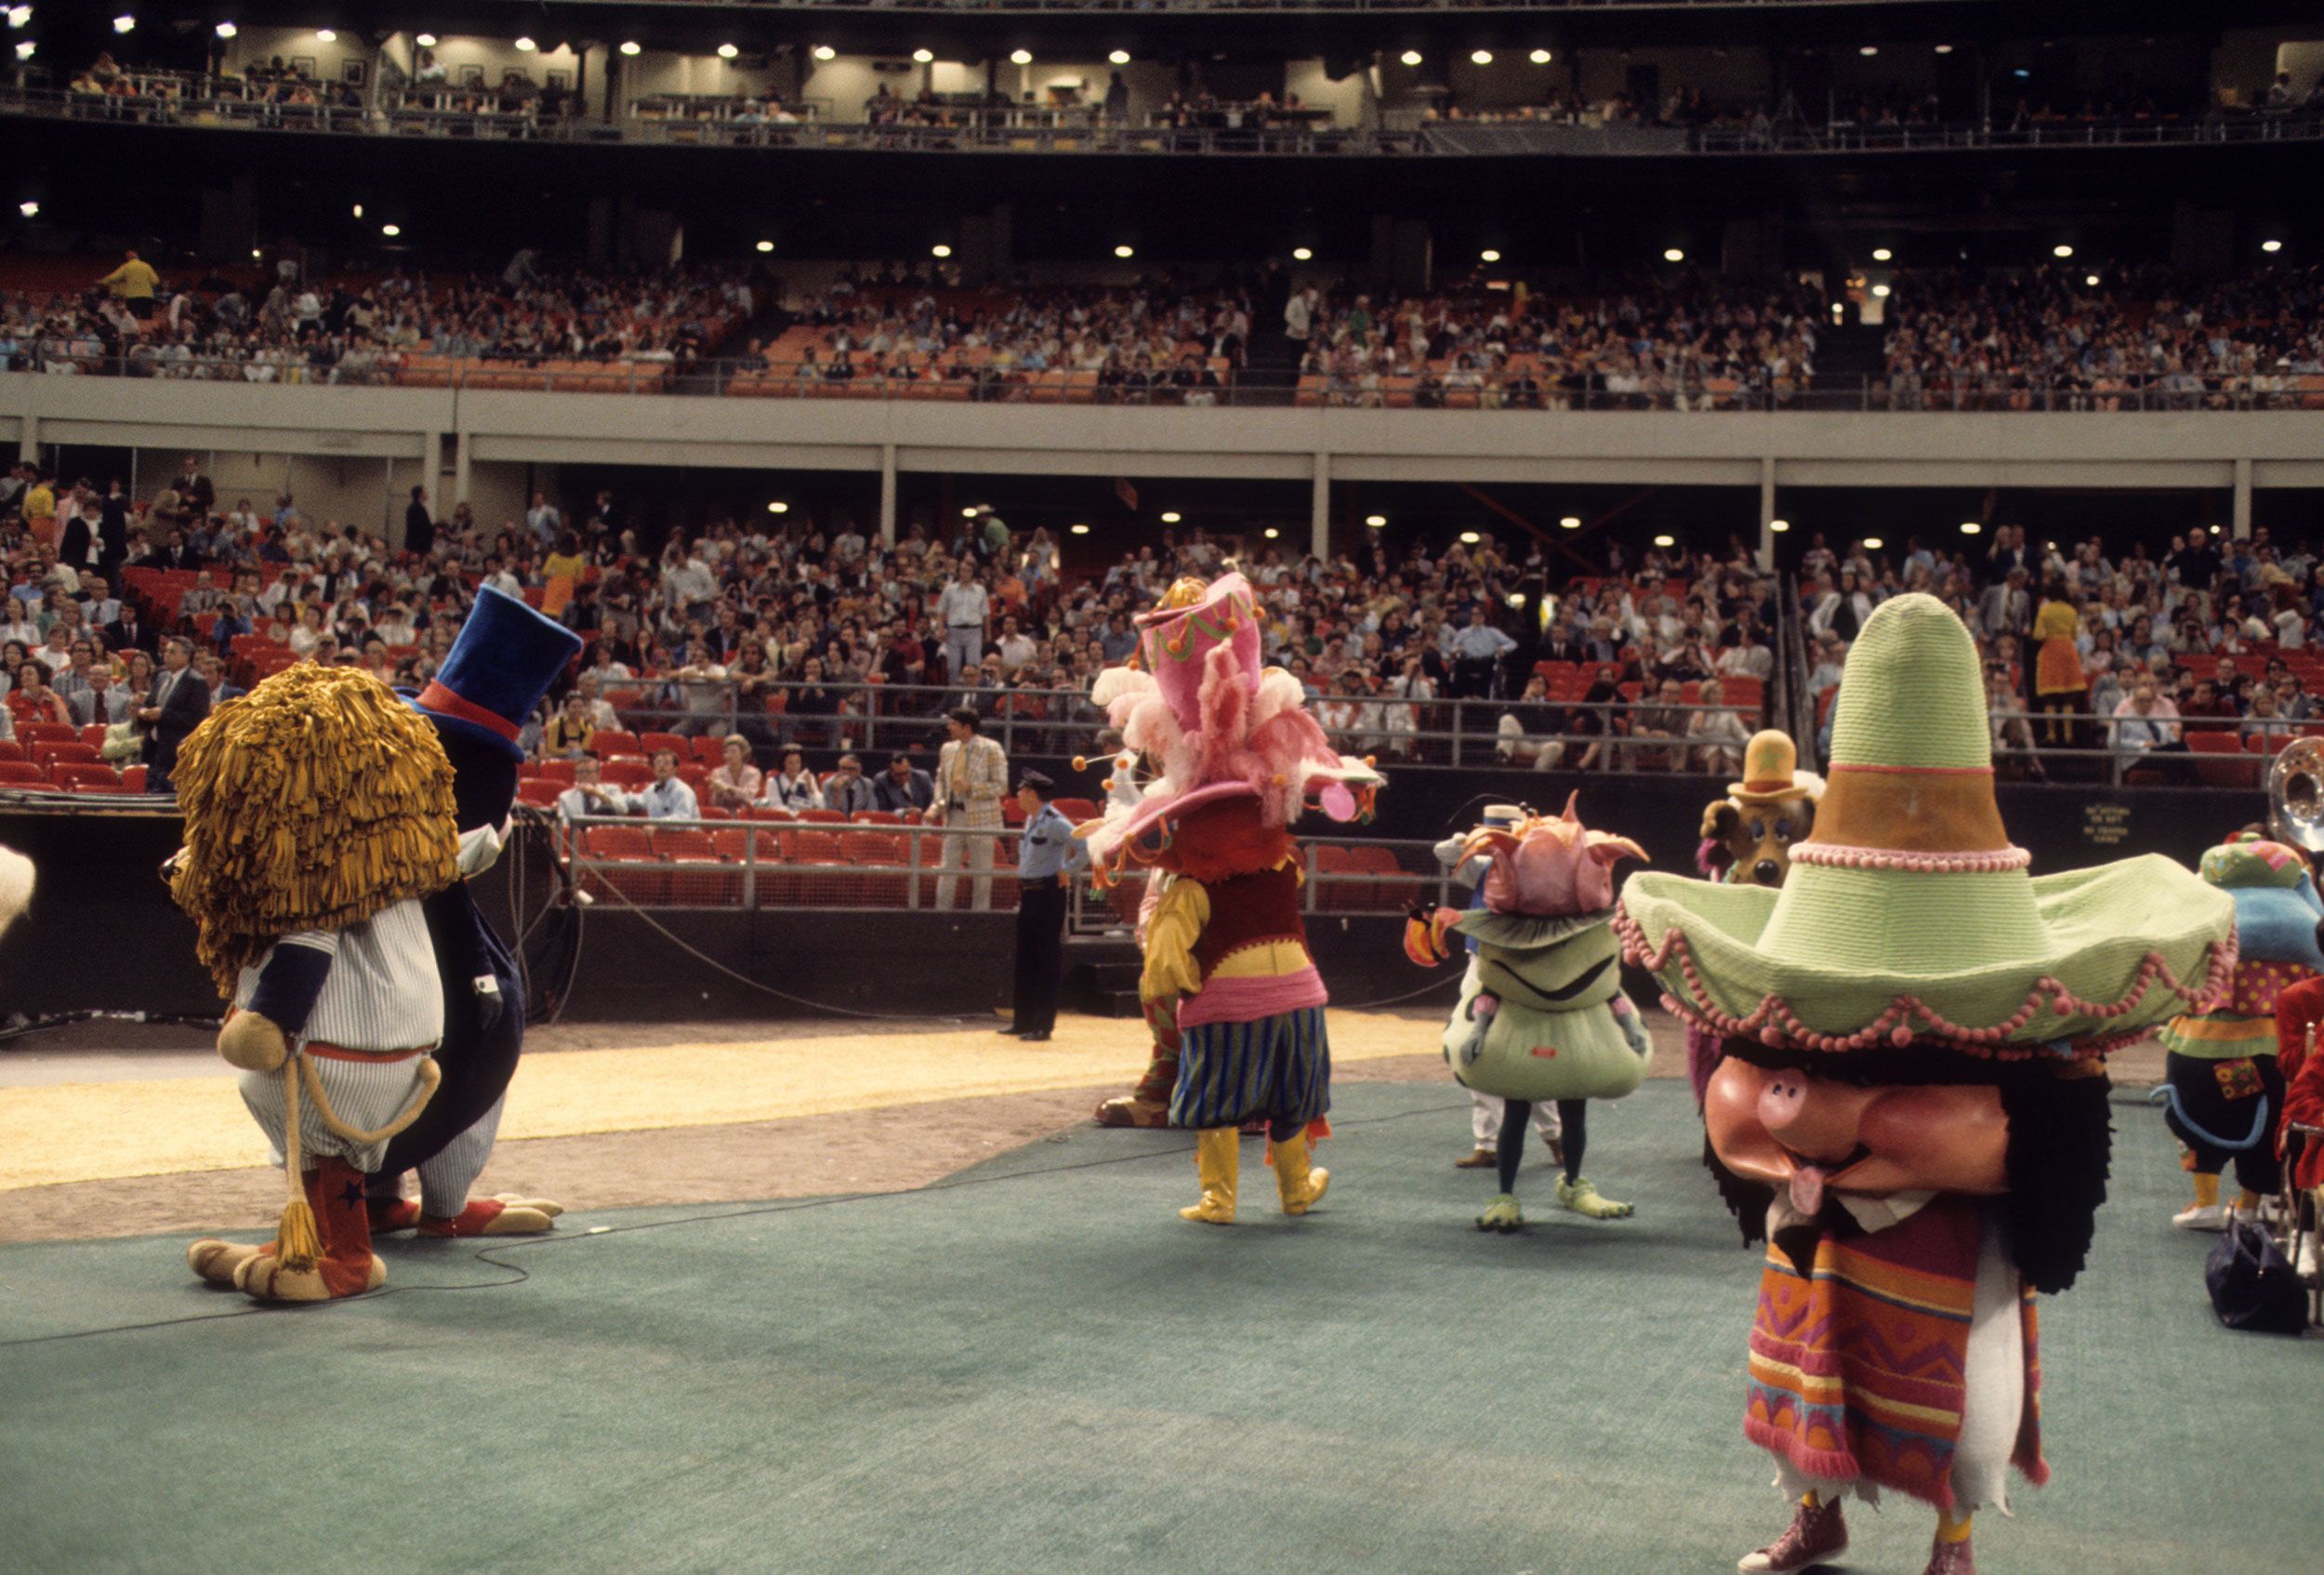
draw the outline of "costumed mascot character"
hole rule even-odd
[[[1320,807],[1341,822],[1364,814],[1380,777],[1365,762],[1339,755],[1303,704],[1303,688],[1287,671],[1260,666],[1260,616],[1252,589],[1240,574],[1228,574],[1189,602],[1183,592],[1138,619],[1143,668],[1107,669],[1093,683],[1092,697],[1156,771],[1138,800],[1080,827],[1101,880],[1115,878],[1130,862],[1169,874],[1148,925],[1140,994],[1158,1029],[1174,1026],[1182,1045],[1181,1067],[1169,1101],[1169,1125],[1195,1130],[1201,1200],[1180,1211],[1188,1220],[1225,1225],[1235,1219],[1242,1123],[1267,1121],[1283,1211],[1302,1215],[1323,1196],[1328,1174],[1310,1163],[1308,1128],[1328,1110],[1329,1057],[1324,1009],[1328,998],[1306,946],[1300,902],[1302,867],[1288,827],[1318,784]]]
[[[2324,909],[2303,854],[2281,843],[2242,834],[2205,852],[2199,865],[2200,878],[2231,896],[2236,909],[2238,958],[2230,992],[2211,1012],[2177,1016],[2157,1035],[2167,1049],[2166,1082],[2155,1091],[2170,1130],[2185,1147],[2182,1161],[2192,1174],[2195,1201],[2172,1217],[2173,1225],[2189,1230],[2222,1230],[2225,1213],[2219,1202],[2220,1175],[2231,1159],[2242,1192],[2236,1207],[2249,1218],[2282,1185],[2278,1141],[2287,1089],[2278,1058],[2277,1005],[2282,991],[2324,971],[2316,931]]]
[[[1457,1169],[1498,1168],[1499,1138],[1506,1114],[1505,1101],[1497,1096],[1471,1088],[1472,1147],[1454,1163]],[[1453,883],[1470,890],[1469,909],[1485,907],[1484,878],[1491,865],[1487,855],[1470,853],[1471,833],[1466,832],[1439,840],[1432,852]],[[1407,956],[1422,966],[1434,966],[1436,948],[1421,933],[1433,924],[1435,910],[1424,903],[1409,914]],[[1556,1164],[1563,1165],[1562,1132],[1554,1102],[1537,1102],[1532,1106],[1533,1121]],[[1529,811],[1516,804],[1487,804],[1479,818],[1483,827],[1512,827],[1527,817]],[[1463,981],[1464,994],[1475,972],[1475,958],[1482,945],[1473,934],[1462,937],[1470,960]]]
[[[453,768],[463,878],[424,904],[443,987],[445,1022],[437,1058],[442,1084],[416,1121],[393,1138],[368,1185],[368,1213],[375,1234],[416,1229],[423,1237],[451,1238],[535,1233],[549,1229],[563,1208],[552,1200],[508,1196],[471,1199],[470,1188],[491,1157],[508,1087],[519,1059],[525,1025],[523,979],[507,945],[487,922],[466,884],[495,864],[505,840],[524,753],[519,740],[522,724],[582,649],[578,636],[516,599],[484,588],[433,680],[408,701],[432,722]],[[416,1203],[403,1198],[403,1178],[416,1170],[421,1192]]]
[[[0,846],[0,935],[4,935],[13,922],[29,906],[35,885],[34,867],[29,859],[11,849]]]
[[[1623,1097],[1640,1086],[1652,1049],[1638,1010],[1621,991],[1614,933],[1612,865],[1620,858],[1647,856],[1631,840],[1584,828],[1570,798],[1562,817],[1528,816],[1510,825],[1487,823],[1469,837],[1465,854],[1490,861],[1481,885],[1485,906],[1461,912],[1446,907],[1407,922],[1406,953],[1430,966],[1447,956],[1446,935],[1457,933],[1479,944],[1443,1039],[1446,1058],[1462,1085],[1505,1101],[1497,1155],[1500,1191],[1476,1221],[1480,1230],[1516,1231],[1525,1223],[1513,1189],[1534,1103],[1554,1100],[1559,1113],[1564,1171],[1556,1194],[1561,1206],[1596,1220],[1627,1217],[1632,1205],[1604,1198],[1584,1174],[1587,1100]]]
[[[424,1212],[439,1236],[548,1230],[559,1205],[526,1198],[469,1205],[465,1188],[485,1160],[522,1030],[516,969],[461,883],[495,856],[513,790],[515,755],[477,743],[451,720],[512,744],[517,723],[573,653],[572,636],[499,592],[484,592],[434,684],[412,703],[361,672],[300,664],[223,707],[185,743],[178,778],[188,840],[173,865],[172,894],[199,925],[198,952],[233,1008],[218,1039],[221,1055],[243,1070],[241,1093],[289,1172],[294,1196],[274,1242],[241,1246],[208,1238],[188,1248],[195,1273],[263,1300],[314,1301],[355,1294],[380,1284],[385,1271],[369,1249],[374,1205],[363,1173],[422,1167]]]
[[[1745,747],[1743,781],[1729,786],[1728,795],[1704,808],[1696,866],[1710,880],[1779,888],[1789,869],[1791,845],[1808,838],[1824,783],[1817,774],[1797,770],[1797,748],[1788,735],[1773,729],[1757,732]],[[1686,1033],[1689,1081],[1699,1112],[1720,1052],[1717,1036],[1691,1026]]]
[[[1723,1039],[1707,1105],[1708,1160],[1749,1241],[1768,1238],[1748,1370],[1745,1436],[1771,1452],[1796,1515],[1782,1537],[1740,1560],[1742,1571],[1794,1571],[1833,1557],[1847,1544],[1842,1500],[1888,1489],[1927,1502],[1939,1515],[1928,1575],[1973,1575],[1972,1512],[2005,1502],[2008,1466],[2041,1484],[2034,1292],[2064,1290],[2083,1265],[2105,1187],[2110,1142],[2104,1052],[2225,990],[2235,964],[2234,903],[2171,860],[2151,855],[2032,880],[1997,810],[1978,657],[1965,627],[1936,599],[1910,593],[1885,602],[1866,623],[1843,677],[1829,777],[1810,840],[1793,845],[1791,873],[1780,891],[1638,873],[1626,881],[1615,923],[1627,957],[1657,974],[1671,1011]]]

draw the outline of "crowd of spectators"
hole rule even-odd
[[[917,526],[891,549],[842,517],[825,526],[725,519],[656,545],[612,492],[568,509],[546,496],[495,528],[461,506],[439,521],[423,492],[413,496],[404,549],[304,511],[293,496],[223,498],[193,457],[148,499],[131,499],[117,480],[62,479],[23,464],[0,480],[0,547],[10,591],[0,629],[10,711],[45,721],[61,706],[76,723],[133,721],[166,640],[186,639],[191,668],[218,700],[293,659],[361,667],[401,687],[425,684],[482,585],[525,597],[588,638],[578,674],[524,729],[525,747],[540,758],[585,755],[601,728],[734,739],[728,783],[698,785],[721,804],[756,774],[772,802],[799,795],[804,760],[877,776],[890,745],[924,748],[944,709],[966,705],[1005,729],[1018,753],[1093,753],[1103,720],[1086,698],[1091,680],[1135,649],[1134,616],[1177,576],[1242,566],[1263,591],[1266,655],[1300,678],[1344,748],[1406,760],[1446,758],[1451,700],[1471,701],[1471,756],[1550,766],[1575,743],[1573,764],[1586,768],[1726,770],[1750,719],[1723,713],[1715,686],[1671,717],[1646,714],[1659,702],[1681,706],[1677,685],[1770,672],[1768,586],[1737,550],[1721,562],[1650,555],[1635,570],[1572,582],[1538,544],[1509,551],[1491,536],[1391,554],[1376,537],[1328,562],[1195,530],[1125,554],[1101,574],[1065,576],[1057,540],[983,510],[943,538]],[[1603,682],[1546,694],[1534,667],[1543,660]],[[139,570],[172,571],[179,587],[159,605],[133,589]]]
[[[414,353],[530,365],[550,360],[637,363],[684,369],[756,309],[752,284],[741,273],[691,267],[647,278],[545,271],[530,251],[520,253],[499,276],[403,273],[318,280],[289,260],[257,277],[170,280],[132,251],[121,267],[70,292],[8,291],[0,295],[0,368],[262,382],[365,383],[386,379]]]
[[[2304,392],[2299,381],[2324,372],[2324,267],[2281,264],[2216,279],[2198,280],[2156,268],[2102,276],[2071,263],[1977,274],[1917,271],[1899,281],[1888,300],[1885,343],[1887,399],[1895,408],[2118,409],[2145,397],[2180,408],[2225,408],[2295,403]]]
[[[1383,404],[1396,378],[1409,378],[1410,402],[1419,407],[1442,406],[1464,392],[1488,407],[1710,408],[1718,402],[1789,403],[1810,384],[1824,304],[1818,291],[1802,283],[1758,290],[1702,276],[1665,285],[1650,282],[1599,297],[1558,298],[1519,288],[1489,289],[1480,281],[1458,292],[1414,298],[1342,288],[1327,298],[1318,285],[1296,293],[1286,309],[1284,332],[1302,347],[1301,374],[1323,380],[1327,403],[1364,406]]]
[[[2311,727],[2324,727],[2324,655],[2316,644],[2317,619],[2324,615],[2324,564],[2311,542],[2278,542],[2265,525],[2240,542],[2202,528],[2173,535],[2159,552],[2140,542],[2111,557],[2100,540],[2033,541],[2022,526],[1997,524],[1967,547],[1943,551],[1908,538],[1900,549],[1830,548],[1819,535],[1805,556],[1802,603],[1810,643],[1810,686],[1823,703],[1822,736],[1829,740],[1829,700],[1855,632],[1879,602],[1904,590],[1929,591],[1954,607],[1978,640],[1985,665],[1994,744],[2013,772],[2044,779],[2062,763],[2110,753],[2124,769],[2143,764],[2167,778],[2185,779],[2189,734],[2212,734],[2260,753]]]

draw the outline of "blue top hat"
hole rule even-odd
[[[488,587],[481,589],[476,602],[434,679],[410,702],[446,732],[490,746],[511,760],[522,760],[521,726],[582,646],[578,636],[516,599]]]

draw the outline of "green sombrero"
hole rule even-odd
[[[1627,959],[1655,973],[1675,1014],[1709,1032],[1830,1052],[1922,1040],[2004,1057],[2053,1051],[2093,1056],[2184,1012],[2203,1010],[2228,985],[2236,956],[2234,902],[2172,860],[2155,854],[2033,879],[2028,853],[2009,844],[1993,792],[1988,724],[1975,646],[1959,618],[1932,596],[1908,593],[1882,604],[1866,623],[1842,673],[1828,784],[1809,839],[1793,846],[1791,868],[1781,889],[1708,882],[1670,874],[1636,873],[1624,884],[1614,922]]]

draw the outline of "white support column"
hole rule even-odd
[[[1771,455],[1762,459],[1759,493],[1759,536],[1758,566],[1763,571],[1771,571],[1775,566],[1775,536],[1771,527],[1776,515],[1776,461]]]
[[[1327,452],[1318,450],[1314,459],[1311,513],[1311,553],[1319,561],[1328,562],[1330,555],[1329,505],[1330,490],[1330,457]]]
[[[36,463],[39,456],[39,417],[28,412],[22,417],[17,458],[20,463]]]
[[[454,504],[469,501],[471,439],[466,431],[456,431],[450,436],[454,450]]]
[[[897,541],[898,483],[896,445],[891,443],[882,444],[878,522],[879,540],[884,547],[892,549]]]
[[[2252,462],[2249,457],[2236,459],[2233,463],[2232,521],[2231,529],[2233,540],[2249,540],[2251,535],[2252,475]]]

